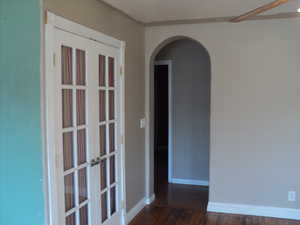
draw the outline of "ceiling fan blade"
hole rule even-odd
[[[234,18],[229,21],[235,23],[243,21],[255,16],[259,14],[274,8],[279,6],[288,2],[290,0],[277,0],[272,2],[268,4],[267,4],[255,9],[244,14]]]

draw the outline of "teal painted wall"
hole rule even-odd
[[[44,219],[43,182],[42,184],[43,172],[41,134],[40,84],[40,0],[0,0],[0,225],[44,225]]]

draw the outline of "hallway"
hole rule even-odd
[[[156,195],[156,199],[153,204],[154,206],[161,207],[168,207],[180,209],[185,209],[196,210],[205,214],[208,202],[208,187],[195,186],[191,185],[173,184],[168,184],[160,188],[160,192]]]
[[[188,185],[168,183],[168,151],[161,151],[163,150],[157,152],[157,157],[156,161],[157,163],[156,184],[156,189],[155,196],[156,194],[156,199],[153,203],[154,206],[159,207],[170,207],[180,209],[180,208],[185,209],[190,209],[202,212],[206,212],[208,201],[208,187],[200,186]]]

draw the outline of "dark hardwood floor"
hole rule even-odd
[[[204,187],[196,186],[172,184],[167,184],[166,177],[165,165],[160,162],[161,177],[158,180],[159,182],[156,195],[156,200],[150,205],[145,207],[138,216],[134,218],[130,225],[300,225],[300,221],[295,221],[271,218],[251,216],[234,215],[215,213],[207,213],[206,210],[208,199],[208,189]]]
[[[214,213],[206,213],[196,209],[176,208],[171,207],[159,206],[153,204],[146,207],[129,225],[300,225],[300,221],[294,221],[262,217],[248,216],[234,215]]]

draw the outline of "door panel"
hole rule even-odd
[[[119,83],[116,69],[119,64],[119,50],[75,35],[61,30],[56,30],[55,34],[56,42],[55,46],[57,58],[53,80],[53,95],[56,100],[55,106],[50,109],[54,115],[55,132],[56,150],[56,173],[55,182],[57,185],[56,192],[59,225],[116,225],[121,224],[121,171],[120,142],[118,142],[121,133],[120,128]]]
[[[120,114],[116,105],[117,100],[116,99],[117,95],[114,93],[118,92],[116,76],[116,65],[118,62],[117,54],[113,52],[105,54],[100,49],[96,49],[98,52],[98,84],[99,122],[98,126],[99,132],[99,156],[101,161],[100,166],[100,185],[98,191],[99,199],[101,203],[101,218],[99,218],[103,224],[112,225],[116,224],[115,218],[121,218],[120,204],[121,199],[119,195],[117,195],[120,191],[120,179],[117,179],[121,172],[117,173],[121,163],[118,163],[119,167],[117,167],[116,159],[119,154],[116,141],[116,136],[120,136],[119,129],[115,128],[119,126],[119,120],[118,115]],[[120,219],[119,224],[122,223]]]
[[[57,44],[59,63],[61,69],[57,69],[61,81],[57,85],[57,92],[61,94],[61,103],[58,99],[58,113],[57,117],[63,122],[57,125],[57,131],[58,138],[62,140],[62,148],[63,170],[58,170],[57,179],[63,178],[63,184],[58,183],[61,188],[57,188],[64,193],[64,202],[60,200],[59,204],[64,206],[65,210],[60,212],[61,220],[70,225],[89,224],[88,210],[91,206],[90,195],[88,185],[88,179],[90,171],[88,160],[90,157],[90,150],[87,146],[87,133],[88,129],[87,116],[88,107],[86,99],[87,97],[87,88],[86,75],[91,71],[87,71],[86,60],[87,51],[86,44],[86,40],[72,37],[67,33],[61,31],[57,33]]]

